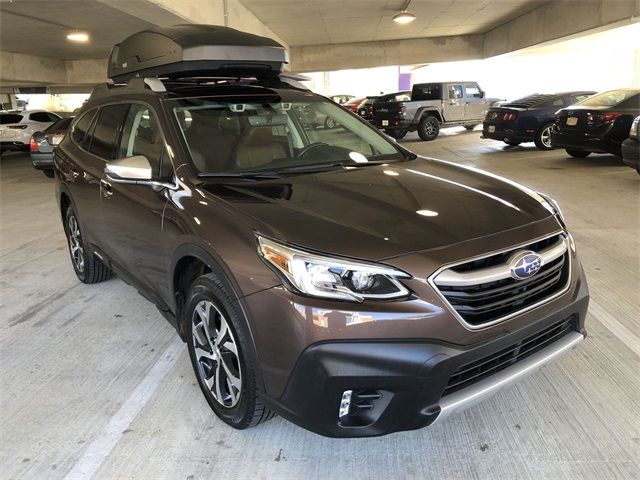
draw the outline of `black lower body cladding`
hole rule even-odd
[[[572,300],[567,306],[516,331],[510,332],[491,341],[469,347],[428,341],[401,341],[325,342],[308,347],[300,357],[290,377],[283,395],[278,399],[265,399],[265,403],[289,420],[316,433],[331,437],[365,437],[385,435],[393,432],[417,429],[432,424],[441,413],[441,407],[448,393],[465,396],[465,388],[473,388],[474,382],[490,379],[492,374],[518,367],[518,362],[554,347],[570,335],[581,338],[585,335],[584,324],[589,298],[586,283],[581,280]],[[343,392],[350,392],[350,414],[339,417],[340,407],[345,405]]]
[[[640,174],[640,143],[637,139],[629,138],[623,142],[621,149],[624,163],[630,167],[636,169]]]

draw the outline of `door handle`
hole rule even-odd
[[[100,180],[100,190],[102,194],[105,198],[108,198],[112,196],[113,192],[112,185],[108,182],[104,180]]]

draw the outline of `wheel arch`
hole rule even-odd
[[[417,111],[415,123],[418,124],[427,116],[434,116],[439,122],[441,127],[444,121],[441,114],[438,110],[431,107],[425,107]]]

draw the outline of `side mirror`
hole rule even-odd
[[[152,181],[152,171],[151,166],[147,158],[142,155],[128,157],[114,160],[108,163],[105,168],[105,173],[110,180],[117,183],[143,183]]]
[[[480,90],[480,98],[485,98],[485,91]]]

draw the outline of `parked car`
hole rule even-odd
[[[483,124],[483,138],[503,141],[509,145],[518,145],[522,143],[534,142],[537,147],[542,150],[552,150],[550,136],[555,120],[555,114],[559,109],[579,102],[596,93],[589,91],[577,91],[552,94],[533,94],[499,106],[490,108],[485,117]]]
[[[417,131],[420,138],[426,141],[434,140],[438,136],[440,128],[444,127],[462,125],[471,130],[481,123],[488,108],[484,93],[476,82],[447,82],[443,83],[427,83],[414,85],[412,89],[410,99],[403,101],[395,101],[379,102],[373,105],[373,124],[395,138],[402,138],[409,131]]]
[[[352,112],[357,114],[358,108],[358,106],[367,98],[365,97],[358,97],[350,100],[343,104],[342,106],[346,109]]]
[[[355,98],[355,96],[351,95],[332,95],[328,97],[333,101],[341,105],[342,105]]]
[[[53,148],[58,145],[66,133],[74,117],[64,117],[51,125],[43,131],[34,133],[30,141],[30,155],[32,163],[35,169],[40,170],[48,177],[53,178],[54,174],[53,167]]]
[[[383,94],[378,96],[369,96],[359,105],[356,113],[366,121],[371,122],[373,118],[373,104],[381,102],[397,102],[410,100],[410,91],[401,91],[387,94]]]
[[[640,89],[634,88],[628,88],[609,91],[595,95],[567,108],[559,110],[556,115],[555,126],[551,134],[551,143],[554,148],[564,148],[571,157],[585,158],[591,153],[608,153],[622,157],[621,146],[623,141],[628,138],[633,119],[640,114]]]
[[[54,113],[41,110],[24,110],[0,114],[0,149],[4,150],[11,149],[28,149],[32,135],[37,131],[44,130],[54,122],[58,121],[61,117]]]
[[[640,174],[640,143],[639,139],[640,135],[640,115],[634,119],[634,120],[630,129],[629,136],[622,144],[621,150],[624,163],[633,168]]]
[[[73,268],[81,283],[100,283],[115,272],[155,304],[186,342],[199,386],[214,413],[238,430],[256,425],[278,414],[309,430],[332,437],[375,436],[427,426],[484,398],[565,353],[584,339],[588,292],[585,277],[559,207],[551,198],[514,182],[480,170],[413,154],[356,116],[323,97],[291,85],[280,73],[287,52],[273,40],[218,26],[182,25],[136,33],[113,48],[107,74],[115,84],[97,86],[55,152],[56,191]],[[342,128],[329,130],[305,129],[298,113],[311,107],[335,118]],[[242,76],[243,83],[205,82],[203,77]],[[198,77],[192,82],[184,81],[190,70]],[[123,62],[122,56],[152,61]],[[206,64],[193,53],[207,52]]]

